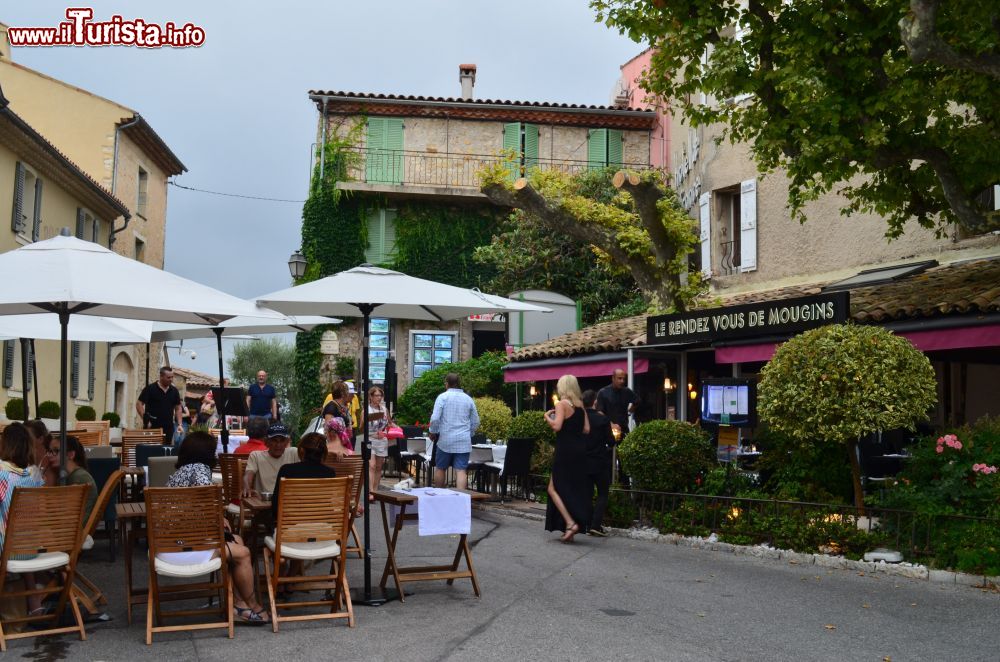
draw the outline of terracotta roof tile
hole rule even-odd
[[[467,99],[452,97],[439,97],[416,95],[404,95],[363,92],[310,90],[309,96],[332,96],[373,100],[389,100],[462,104],[487,105],[511,105],[535,108],[592,110],[605,111],[609,113],[626,112],[642,112],[654,115],[656,111],[640,108],[619,108],[611,106],[512,100],[488,99]]]
[[[851,289],[851,318],[858,323],[884,323],[901,320],[975,313],[1000,313],[1000,257],[942,265],[897,281]],[[514,351],[512,362],[617,351],[645,344],[646,314],[595,325]],[[811,284],[721,297],[708,296],[703,299],[703,307],[713,307],[721,301],[722,307],[819,294],[824,284]]]

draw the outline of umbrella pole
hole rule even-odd
[[[362,454],[364,467],[363,476],[363,500],[365,512],[363,536],[364,540],[364,591],[353,603],[365,606],[379,606],[396,597],[395,592],[384,589],[381,596],[372,596],[370,532],[370,518],[372,509],[368,499],[370,491],[369,470],[371,451],[367,421],[368,409],[370,322],[370,315],[376,306],[372,304],[355,304],[363,316],[362,369],[362,381],[363,389],[361,423],[363,433]]]
[[[65,485],[67,476],[66,470],[67,422],[67,387],[68,335],[69,312],[67,303],[60,303],[58,312],[60,327],[60,399],[61,403],[60,412],[60,441],[59,464],[59,485]]]
[[[31,367],[35,386],[33,390],[33,394],[36,416],[39,409],[39,395],[37,363],[37,357],[34,339],[31,339]]]
[[[225,385],[223,365],[223,350],[222,341],[223,327],[215,326],[212,330],[216,336],[217,342],[218,367],[219,373],[219,385],[220,389],[224,389]],[[225,423],[225,417],[223,414],[222,419],[223,423],[220,430],[220,440],[222,444],[224,453],[228,453],[229,432],[228,427]]]
[[[20,345],[22,369],[22,389],[23,411],[23,421],[26,422],[30,419],[29,413],[28,398],[28,376],[29,372],[28,359],[28,339],[24,338],[19,338]]]
[[[145,377],[144,386],[149,384],[150,360],[150,343],[146,343],[145,364]]]

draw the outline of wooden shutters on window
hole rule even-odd
[[[24,195],[25,169],[22,163],[18,161],[15,166],[15,172],[14,191],[12,215],[11,228],[15,233],[19,233],[23,230],[24,224],[23,209]]]
[[[15,351],[15,340],[9,340],[3,342],[3,386],[8,389],[13,385],[14,373]]]
[[[75,398],[79,396],[80,368],[80,341],[73,341],[71,344],[71,386],[70,395]]]
[[[95,392],[96,362],[96,342],[89,342],[88,351],[88,379],[87,394],[88,400],[93,400]]]
[[[619,166],[623,164],[623,134],[621,130],[609,129],[591,129],[588,133],[588,155],[587,160],[589,169],[597,169],[609,166]]]
[[[528,169],[538,166],[539,161],[538,152],[539,129],[537,125],[515,122],[505,124],[503,130],[503,149],[505,153],[513,153],[513,160],[509,166],[511,180],[527,175]]]
[[[84,239],[86,215],[83,209],[78,207],[77,210],[76,225],[76,229],[75,236],[80,239]]]
[[[756,179],[752,179],[741,182],[740,191],[740,272],[756,271],[757,243],[757,230]]]
[[[399,118],[369,118],[367,125],[366,146],[366,182],[371,183],[379,183],[402,184],[404,175],[403,160],[403,120]]]
[[[31,238],[32,241],[38,241],[40,237],[41,215],[41,207],[43,183],[41,178],[35,178],[35,192]]]
[[[712,272],[711,254],[710,211],[709,203],[710,197],[710,193],[703,193],[699,199],[700,238],[702,275],[706,280],[711,278]]]
[[[396,214],[395,210],[387,209],[374,210],[369,216],[367,223],[367,240],[366,261],[372,264],[389,264],[395,259],[395,248],[396,234],[395,230]]]

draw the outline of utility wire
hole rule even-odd
[[[227,197],[231,197],[265,201],[280,202],[302,204],[306,201],[300,200],[283,199],[237,194],[212,191],[181,185],[172,180],[168,180],[168,184],[183,189],[191,191]]]

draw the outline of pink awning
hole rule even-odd
[[[504,382],[517,382],[557,380],[563,375],[571,374],[577,377],[595,377],[599,376],[610,377],[614,370],[618,369],[627,370],[627,359],[619,359],[579,363],[570,362],[553,365],[529,367],[509,367],[504,370]],[[636,358],[633,364],[633,371],[638,374],[647,372],[649,368],[648,359]]]
[[[990,347],[1000,347],[1000,324],[931,330],[902,332],[898,334],[910,340],[916,348],[924,352],[945,350]],[[759,344],[715,348],[715,361],[719,364],[770,361],[779,343],[763,343]]]

